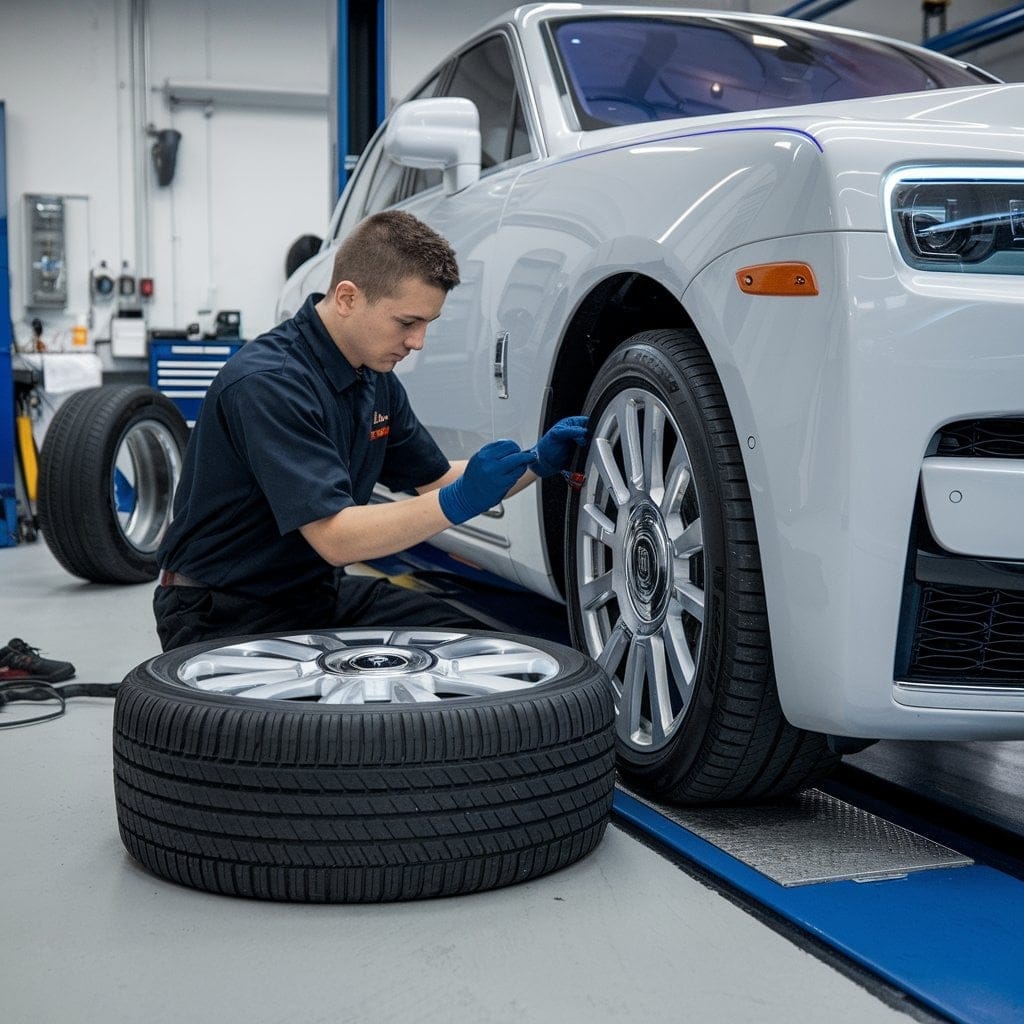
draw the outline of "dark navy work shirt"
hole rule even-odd
[[[411,409],[404,388],[393,373],[378,373],[365,368],[357,373],[335,345],[314,307],[321,295],[310,296],[295,317],[247,344],[223,366],[207,393],[191,436],[174,502],[174,518],[159,551],[160,565],[214,587],[254,597],[282,596],[328,578],[334,572],[298,532],[299,527],[368,501],[377,481],[396,491],[407,491],[439,479],[450,464]]]

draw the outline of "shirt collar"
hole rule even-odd
[[[359,372],[354,368],[340,350],[328,332],[315,307],[323,297],[323,293],[314,293],[309,296],[295,316],[296,323],[323,368],[328,379],[337,392],[341,392],[356,383],[373,383],[374,372],[364,367]]]

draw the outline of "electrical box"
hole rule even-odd
[[[64,200],[62,196],[25,194],[25,213],[28,295],[25,302],[28,307],[65,308],[67,304],[67,289]]]

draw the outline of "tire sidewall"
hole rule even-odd
[[[615,396],[628,388],[641,388],[659,399],[670,410],[684,442],[698,488],[705,554],[705,618],[691,703],[674,736],[657,753],[643,753],[617,739],[617,756],[622,768],[642,770],[645,779],[655,787],[667,786],[684,774],[698,757],[715,713],[726,640],[727,539],[721,510],[723,498],[708,432],[697,399],[685,374],[667,354],[641,333],[621,344],[600,369],[588,394],[584,409],[594,425]],[[572,492],[566,522],[567,592],[571,633],[573,645],[586,651],[578,592],[576,587],[577,559],[576,540],[580,507],[580,492]]]

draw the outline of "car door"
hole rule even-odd
[[[477,42],[457,56],[438,95],[467,98],[478,107],[481,135],[481,177],[474,185],[452,196],[443,194],[440,172],[410,171],[405,179],[399,205],[420,218],[448,239],[457,253],[461,282],[448,297],[441,318],[430,326],[423,350],[408,357],[398,368],[418,415],[450,458],[466,458],[495,436],[492,409],[494,344],[493,315],[493,247],[505,199],[523,164],[534,157],[530,137],[525,128],[509,38],[501,31]]]

